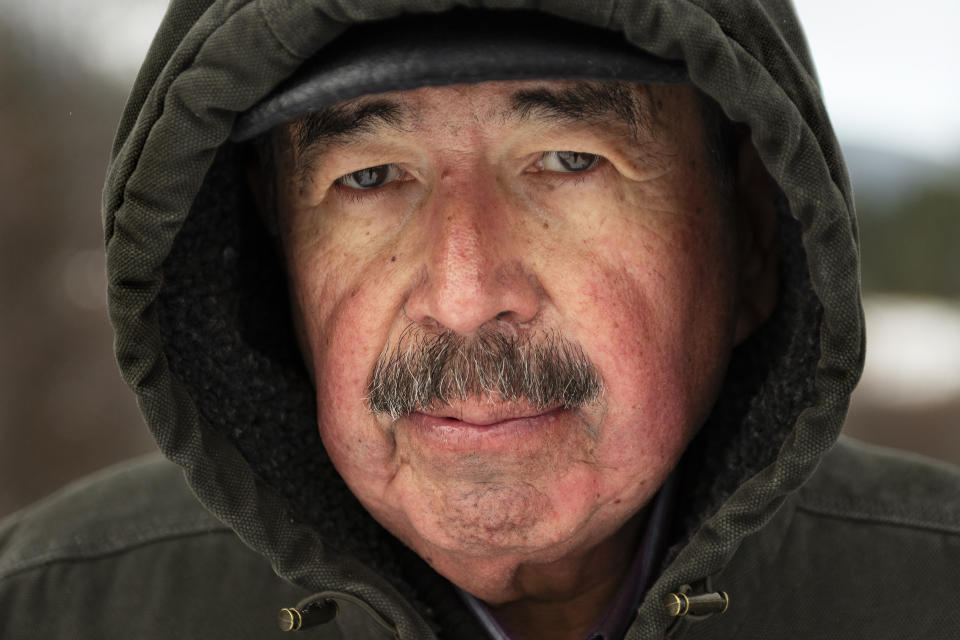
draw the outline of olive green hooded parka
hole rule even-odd
[[[960,638],[960,473],[948,467],[837,440],[864,355],[856,225],[850,186],[797,18],[786,0],[173,0],[136,82],[117,134],[103,199],[110,305],[120,366],[166,459],[148,458],[107,471],[15,516],[0,527],[0,638],[267,638],[277,636],[276,611],[305,599],[336,603],[336,617],[299,634],[319,638],[482,638],[482,631],[451,586],[371,519],[332,469],[317,435],[313,394],[292,337],[282,277],[241,175],[246,151],[228,140],[235,120],[353,23],[464,6],[503,10],[532,9],[612,31],[651,54],[685,63],[691,81],[735,122],[743,124],[780,193],[781,298],[771,320],[736,352],[715,412],[684,456],[666,555],[626,637],[632,640],[662,638]],[[671,592],[693,596],[723,591],[731,598],[726,612],[673,617],[663,601]]]

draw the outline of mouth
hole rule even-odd
[[[400,421],[408,426],[406,432],[424,451],[443,452],[456,455],[487,453],[497,453],[504,456],[517,455],[522,451],[535,451],[553,434],[567,430],[571,427],[568,419],[573,412],[559,405],[538,408],[528,403],[480,401],[457,402],[439,407],[433,407],[409,414]]]
[[[439,407],[427,409],[410,414],[429,421],[460,423],[464,426],[481,427],[489,427],[500,424],[536,418],[554,413],[560,409],[559,404],[545,407],[537,407],[528,402],[500,402],[484,399],[463,400]]]

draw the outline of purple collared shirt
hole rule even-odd
[[[623,583],[607,609],[594,626],[585,636],[583,640],[621,640],[632,622],[641,601],[649,585],[653,570],[661,554],[676,482],[674,472],[668,479],[658,493],[642,540]],[[458,592],[479,620],[492,640],[516,640],[500,624],[488,607],[477,598],[458,588]]]

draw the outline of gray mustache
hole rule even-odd
[[[468,337],[449,331],[428,334],[412,327],[403,333],[394,345],[389,345],[377,360],[369,382],[367,400],[370,411],[376,414],[387,414],[394,420],[410,413],[478,396],[499,397],[507,401],[526,400],[537,408],[556,406],[575,409],[598,401],[604,391],[601,376],[579,345],[555,333],[510,335],[497,331],[482,332]]]

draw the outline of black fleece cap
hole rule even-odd
[[[237,119],[230,139],[245,141],[313,110],[364,95],[429,86],[440,86],[491,81],[542,79],[591,79],[663,84],[689,81],[683,62],[665,60],[646,53],[629,44],[622,35],[535,12],[456,10],[441,14],[410,14],[388,21],[358,25],[351,28],[307,62],[269,96]]]

